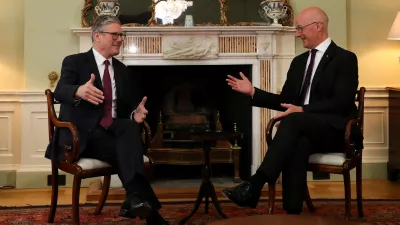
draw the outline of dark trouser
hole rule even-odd
[[[283,209],[291,213],[301,213],[303,202],[305,196],[307,177],[307,165],[310,154],[317,152],[331,152],[338,151],[344,142],[344,130],[339,130],[332,127],[328,122],[328,118],[320,114],[298,113],[292,113],[282,120],[275,135],[272,143],[267,152],[259,169],[261,171],[267,175],[269,182],[275,182],[279,176],[280,172],[282,172]]]
[[[94,158],[108,163],[118,168],[118,175],[122,182],[127,194],[137,192],[156,209],[162,208],[152,188],[144,176],[143,159],[143,144],[140,133],[139,125],[134,121],[127,119],[114,119],[113,123],[107,130],[99,125],[93,130],[88,140],[87,147],[81,156],[85,158]]]

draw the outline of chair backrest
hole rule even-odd
[[[49,137],[49,141],[50,143],[52,139],[54,135],[55,124],[54,126],[54,124],[57,119],[57,115],[54,106],[56,104],[60,104],[56,101],[55,101],[53,92],[49,89],[47,89],[46,88],[45,93],[47,100],[48,119],[48,129]]]
[[[359,122],[358,126],[359,126],[361,130],[361,134],[363,135],[364,116],[364,100],[366,89],[365,87],[360,87],[358,91],[357,92],[355,101],[358,102],[358,116]]]

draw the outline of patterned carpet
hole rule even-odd
[[[352,202],[352,216],[351,220],[368,222],[379,225],[384,225],[400,224],[400,200],[394,201],[364,200],[364,209],[365,217],[361,219],[357,218],[356,202]],[[49,207],[0,207],[0,224],[46,224]],[[80,218],[81,224],[139,224],[137,225],[145,224],[143,220],[126,219],[118,216],[120,206],[115,204],[107,204],[104,208],[102,214],[98,216],[93,215],[94,205],[82,205],[80,209]],[[313,214],[314,215],[340,219],[344,218],[344,200],[315,200],[314,203],[317,209]],[[191,211],[193,204],[183,203],[172,203],[170,204],[164,204],[160,212],[164,218],[170,221],[172,225],[178,224],[181,219]],[[259,215],[266,214],[267,203],[261,201],[257,209],[240,208],[231,203],[225,202],[221,203],[223,210],[229,218],[236,217],[242,217],[252,215]],[[209,222],[222,219],[215,211],[212,204],[208,214],[204,214],[204,202],[197,212],[186,224],[189,225],[196,225],[205,224]],[[55,223],[58,224],[71,224],[71,206],[59,206],[57,209]],[[276,214],[283,214],[282,205],[279,200],[276,204]],[[312,214],[305,208],[304,207],[303,214]]]

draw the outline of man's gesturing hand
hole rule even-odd
[[[281,106],[287,109],[287,110],[283,112],[278,114],[278,115],[274,117],[276,119],[285,117],[290,114],[294,112],[303,112],[303,108],[302,107],[290,104],[288,104],[282,103]],[[278,125],[279,127],[279,124]]]
[[[97,88],[93,85],[95,80],[95,75],[93,74],[91,74],[91,76],[90,80],[83,85],[80,86],[77,90],[75,94],[75,97],[78,99],[83,99],[93,104],[98,105],[98,104],[103,102],[104,99],[103,92]]]
[[[141,102],[138,106],[134,114],[134,120],[138,123],[142,123],[146,117],[148,113],[147,109],[145,108],[145,104],[147,100],[147,97],[144,97]]]
[[[241,71],[240,73],[240,77],[242,78],[241,80],[234,77],[230,75],[228,75],[228,77],[226,80],[229,86],[231,86],[233,90],[242,93],[252,96],[254,95],[254,91],[255,91],[251,83],[247,78]]]

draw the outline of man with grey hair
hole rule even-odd
[[[146,117],[147,113],[145,106],[147,98],[139,95],[126,66],[114,57],[120,53],[120,48],[125,38],[120,22],[116,17],[106,15],[97,17],[92,27],[92,39],[93,47],[87,52],[68,56],[63,60],[60,79],[54,92],[55,99],[61,103],[59,119],[63,121],[68,121],[75,124],[79,132],[79,157],[92,158],[106,162],[118,168],[118,174],[126,191],[126,199],[123,204],[120,211],[121,216],[132,218],[137,217],[146,218],[148,225],[168,224],[157,211],[162,207],[152,188],[144,176],[143,161],[143,144],[141,138],[140,125]],[[54,160],[65,160],[62,146],[72,145],[72,135],[67,129],[57,129],[55,132],[54,143],[49,144],[45,157]]]

